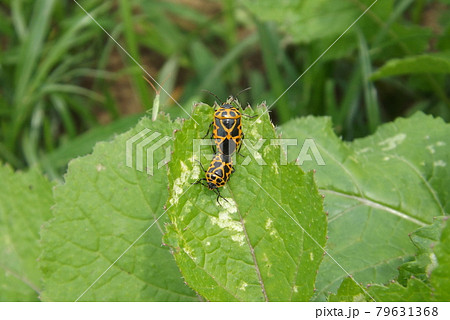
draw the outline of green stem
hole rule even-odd
[[[126,42],[126,49],[135,60],[139,62],[140,60],[139,48],[135,33],[133,26],[132,12],[131,8],[130,1],[126,0],[119,0],[120,8],[119,8],[123,23],[124,29],[124,34]],[[144,108],[149,109],[152,105],[152,103],[149,92],[148,87],[142,78],[142,74],[132,73],[132,79],[134,86],[136,89]]]

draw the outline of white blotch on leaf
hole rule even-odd
[[[272,165],[272,167],[274,170],[275,174],[278,174],[279,173],[278,169],[278,165],[275,161]]]
[[[270,145],[266,145],[268,146],[264,147],[263,151],[264,157],[268,157],[267,156],[271,150],[271,149]],[[260,156],[259,159],[262,159]],[[255,156],[255,160],[257,159]]]
[[[426,147],[431,154],[434,154],[436,152],[435,147],[441,147],[446,145],[446,143],[442,141],[438,141],[434,144],[429,145]]]
[[[183,250],[192,260],[196,261],[198,259],[193,255],[193,251],[190,247],[186,246],[183,249]]]
[[[394,149],[404,141],[407,136],[407,135],[403,133],[400,133],[383,141],[378,143],[378,145],[386,147],[382,148],[382,151],[386,151]]]
[[[267,255],[265,252],[263,255],[263,260],[265,263],[265,265],[267,269],[267,276],[272,277],[273,275],[270,271],[272,264],[269,260]]]
[[[276,229],[273,226],[273,222],[269,217],[266,221],[265,228],[269,233],[271,236],[276,237],[278,238]]]
[[[443,161],[443,160],[440,160],[436,161],[433,163],[435,167],[441,166],[439,167],[444,167],[446,166],[446,162]]]
[[[387,156],[382,159],[385,161],[391,160],[390,159],[390,157]]]
[[[99,172],[106,170],[106,167],[101,164],[97,164],[96,166],[96,170]]]
[[[353,297],[353,302],[365,302],[366,300],[366,298],[364,294],[363,293],[359,293],[361,294],[358,294],[354,296]]]
[[[245,291],[247,286],[249,285],[245,282],[243,280],[241,283],[241,287],[240,285],[239,290]]]
[[[262,160],[262,156],[261,156],[260,152],[257,151],[253,153],[253,155],[256,161],[258,161]],[[266,156],[266,154],[263,155]],[[263,151],[264,153],[264,150]]]
[[[272,219],[268,218],[265,225],[265,229],[268,230],[270,229],[273,222]]]
[[[193,168],[191,172],[191,178],[195,180],[199,179],[200,175],[200,166],[199,162],[197,162],[198,159],[196,155],[194,154],[190,159]]]
[[[200,166],[198,163],[197,165],[193,167],[192,173],[191,175],[192,179],[196,180],[200,178]]]
[[[372,151],[372,148],[368,147],[361,149],[355,152],[358,154],[362,154],[367,152]]]
[[[313,261],[314,261],[314,256],[313,252],[310,252],[310,260]]]
[[[298,286],[294,286],[293,289],[293,290],[296,294],[298,291]]]
[[[192,203],[192,202],[188,200],[185,204],[183,208],[183,210],[179,218],[180,221],[184,221],[184,217],[190,213],[192,209],[193,204]]]
[[[239,243],[239,245],[243,245],[245,237],[243,233],[243,227],[240,221],[236,221],[232,219],[231,215],[237,212],[237,208],[236,204],[233,199],[228,199],[227,198],[228,202],[223,203],[223,211],[219,212],[219,217],[211,217],[211,223],[220,227],[227,230],[235,232],[235,234],[231,236],[232,240]]]
[[[243,228],[240,222],[232,220],[228,212],[221,212],[220,211],[218,219],[217,217],[212,217],[211,220],[212,224],[217,225],[221,228],[237,232],[242,232]]]
[[[227,199],[228,201],[224,203],[223,202],[221,209],[222,207],[225,211],[224,212],[231,214],[237,213],[237,205],[235,201],[233,199],[229,198]]]
[[[182,161],[180,161],[180,164],[182,168],[182,173],[188,172],[189,170],[185,163]]]
[[[245,243],[245,236],[242,234],[235,234],[237,235],[233,235],[232,234],[231,239],[236,242],[241,246],[243,246]]]
[[[173,190],[172,197],[169,201],[170,205],[174,205],[174,204],[178,203],[180,195],[183,193],[183,186],[186,182],[190,174],[190,172],[188,168],[184,162],[180,160],[181,169],[181,173],[179,177],[175,179],[173,186]]]
[[[186,214],[190,212],[191,212],[192,206],[193,206],[192,202],[188,200],[188,202],[187,200],[183,208],[183,212],[187,213]]]
[[[431,262],[426,268],[426,272],[429,276],[433,270],[438,266],[438,263],[436,255],[434,253],[430,253],[429,256]]]
[[[255,138],[260,136],[259,135],[258,130],[256,126],[252,126],[252,127],[250,131],[251,136]]]

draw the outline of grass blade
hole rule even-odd
[[[126,50],[128,50],[131,56],[137,61],[141,61],[139,51],[139,47],[138,42],[136,37],[137,35],[134,29],[133,21],[130,2],[127,0],[119,0],[120,8],[119,6],[120,13],[123,21],[125,40],[126,38]],[[142,78],[142,72],[138,72],[140,73],[132,74],[133,83],[136,89],[143,107],[148,110],[152,105],[152,101],[146,84]]]
[[[367,117],[370,133],[374,132],[381,122],[380,109],[377,98],[377,93],[376,89],[374,85],[369,79],[372,72],[372,68],[370,58],[368,47],[365,39],[361,32],[358,33],[359,45],[359,55],[361,67],[364,93],[364,98],[366,107],[366,111]]]
[[[29,29],[31,30],[27,37],[20,50],[19,59],[22,63],[18,64],[15,76],[15,96],[14,101],[16,105],[19,105],[24,96],[32,74],[35,69],[48,29],[50,22],[51,15],[54,3],[54,0],[36,0],[34,7]]]
[[[273,31],[269,28],[268,24],[257,21],[257,25],[260,43],[263,55],[264,65],[268,76],[274,99],[276,99],[282,95],[285,88],[283,77],[277,65],[278,56],[277,49],[280,47],[274,38]],[[290,110],[285,97],[278,99],[276,106],[276,111],[279,117],[281,123],[288,121],[290,118]]]
[[[26,118],[26,111],[28,104],[26,91],[28,90],[30,79],[36,68],[37,61],[40,56],[45,39],[50,23],[51,14],[53,9],[54,0],[37,0],[34,6],[28,33],[25,41],[20,48],[19,59],[20,63],[17,64],[14,81],[15,85],[15,89],[13,101],[14,111],[13,109],[12,129],[8,141],[8,146],[10,150],[14,150],[17,137]]]

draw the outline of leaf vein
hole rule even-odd
[[[327,189],[319,189],[319,193],[320,192],[331,194],[358,201],[367,206],[372,208],[382,210],[397,216],[403,219],[411,222],[416,224],[421,227],[428,225],[428,224],[420,220],[408,215],[405,213],[392,208],[388,206],[368,199],[353,195],[348,194],[341,192],[336,191]]]

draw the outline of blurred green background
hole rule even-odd
[[[214,99],[201,90],[210,90],[223,100],[247,87],[253,87],[238,97],[242,104],[275,103],[270,113],[274,124],[280,125],[293,118],[309,114],[331,116],[337,133],[348,141],[374,132],[378,125],[401,116],[408,116],[418,110],[441,117],[448,121],[450,117],[450,0],[378,0],[368,12],[315,63],[325,51],[375,0],[284,0],[280,1],[222,0],[116,0],[112,1],[78,0],[79,4],[151,74],[188,112],[197,101],[212,103]],[[19,169],[37,165],[53,179],[60,179],[70,159],[89,153],[96,142],[110,138],[129,129],[147,112],[151,113],[155,92],[143,77],[145,73],[118,45],[71,0],[0,0],[0,162],[6,162]],[[187,117],[186,113],[162,92],[160,98],[160,109],[174,117]],[[283,97],[277,99],[304,71],[308,70]]]

